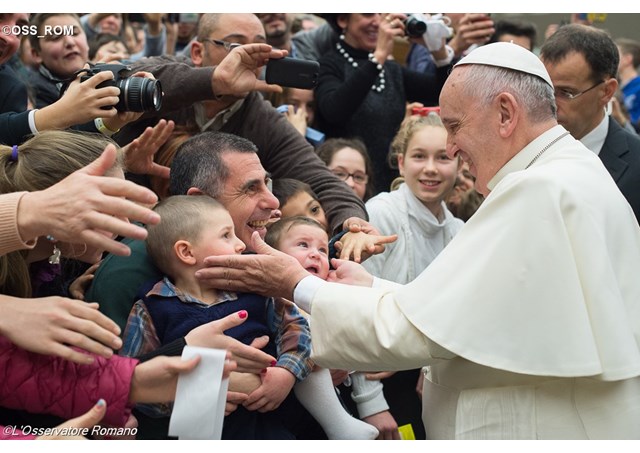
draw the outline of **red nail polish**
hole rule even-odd
[[[262,369],[261,372],[262,374],[266,374],[267,373],[267,369],[265,368],[266,369]]]
[[[278,361],[274,360],[271,362],[271,366],[273,367],[276,366],[277,362]]]
[[[239,312],[238,315],[241,319],[243,319],[247,318],[248,314],[247,311],[243,310]]]

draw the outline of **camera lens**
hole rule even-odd
[[[162,91],[160,81],[139,77],[128,77],[118,81],[117,86],[121,89],[119,104],[115,107],[119,111],[129,111],[138,112],[159,111],[162,104]]]
[[[407,17],[405,24],[405,34],[410,37],[416,38],[422,36],[426,32],[427,28],[426,22],[414,16]]]

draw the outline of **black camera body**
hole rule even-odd
[[[423,19],[421,15],[413,14],[407,14],[407,18],[404,22],[405,30],[405,35],[411,38],[418,38],[422,37],[427,30],[427,22]]]
[[[85,75],[81,76],[81,83],[102,71],[111,71],[114,75],[114,79],[100,83],[96,88],[100,88],[113,86],[120,89],[119,101],[115,106],[116,110],[120,112],[151,112],[160,110],[162,103],[162,91],[160,81],[150,79],[142,77],[131,77],[131,67],[121,64],[105,64],[99,63],[94,65],[85,71]],[[111,107],[101,107],[106,110],[110,110]]]

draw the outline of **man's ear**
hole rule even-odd
[[[191,44],[191,59],[196,67],[202,67],[204,58],[205,48],[205,43],[194,40]]]
[[[503,92],[498,95],[496,100],[499,117],[499,127],[500,135],[504,138],[509,137],[513,132],[518,122],[520,112],[520,108],[514,96],[511,93]]]
[[[615,94],[617,90],[619,85],[617,79],[613,78],[610,78],[604,82],[604,94],[602,98],[602,104],[605,105],[608,103]]]
[[[174,252],[176,256],[183,264],[190,265],[195,265],[197,260],[193,253],[193,248],[190,242],[185,240],[178,240],[173,247]]]

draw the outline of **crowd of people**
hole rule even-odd
[[[640,41],[613,37],[588,23],[571,23],[548,29],[541,44],[533,23],[479,13],[184,14],[58,13],[2,13],[0,24],[11,30],[33,25],[38,35],[0,34],[0,351],[0,423],[3,439],[103,438],[85,430],[98,425],[125,429],[119,438],[167,439],[178,378],[198,368],[200,359],[180,360],[186,345],[227,350],[222,378],[229,380],[221,439],[639,439],[640,435],[640,285],[633,272],[640,264],[640,75]],[[264,81],[267,62],[286,57],[319,62],[315,88],[283,87]]]

